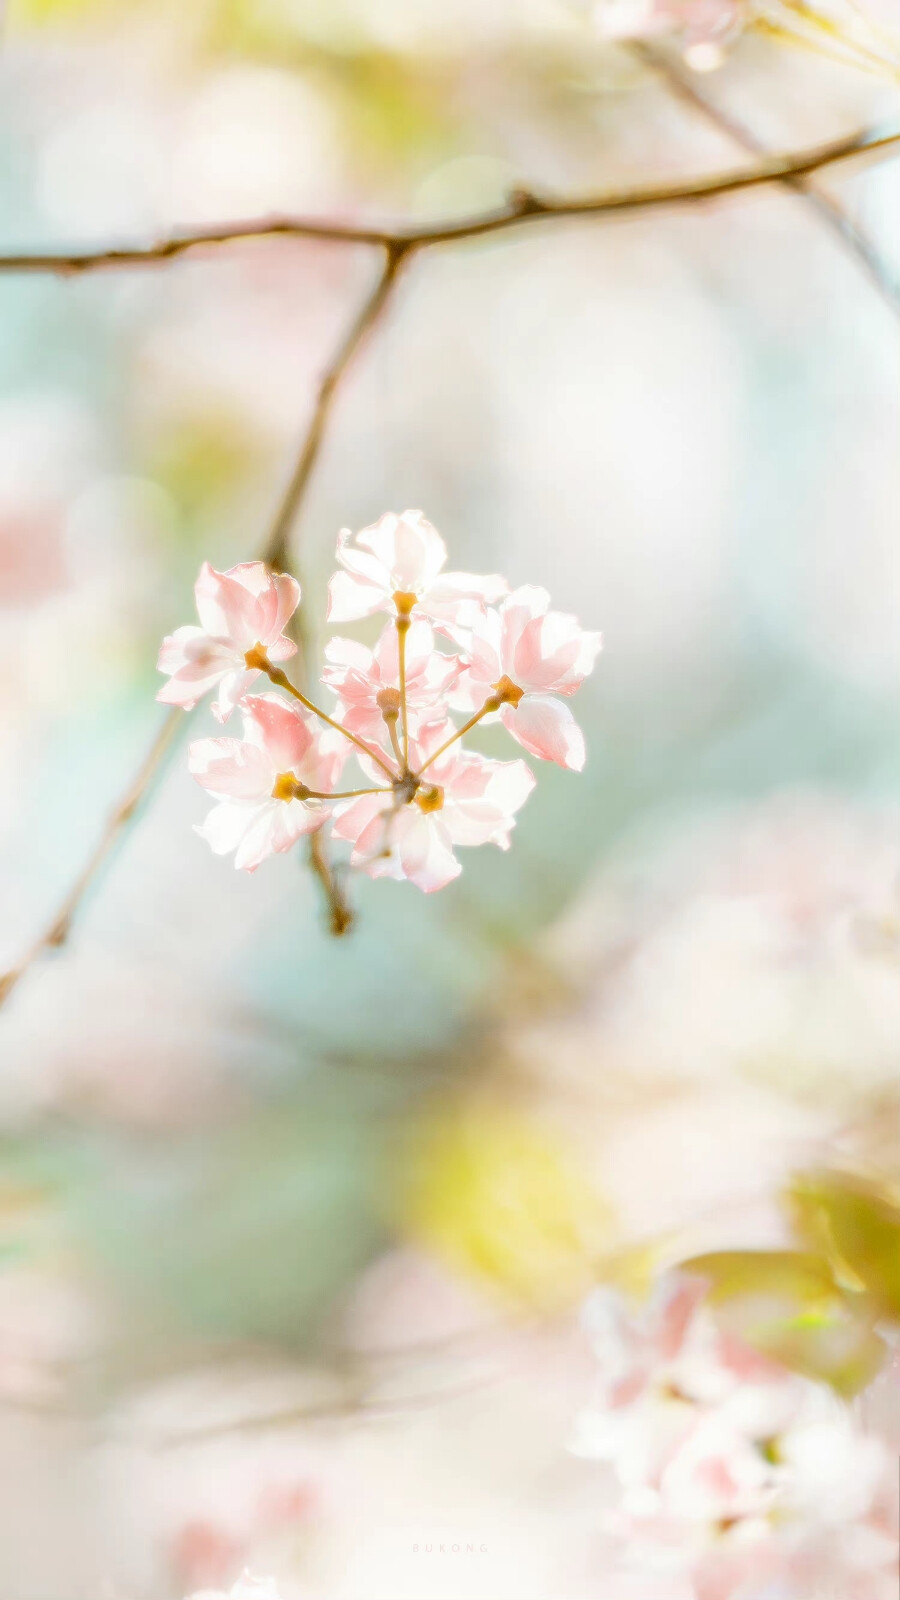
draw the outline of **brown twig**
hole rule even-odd
[[[484,236],[525,224],[562,218],[595,217],[710,200],[768,185],[806,178],[849,159],[893,148],[900,144],[900,132],[881,133],[867,128],[795,155],[771,158],[748,171],[732,171],[679,184],[630,188],[570,199],[543,198],[525,190],[515,191],[506,205],[463,219],[440,222],[421,228],[370,228],[312,218],[279,216],[221,224],[211,228],[176,234],[149,245],[82,251],[0,254],[0,273],[55,273],[66,276],[104,268],[142,267],[167,262],[194,250],[252,239],[280,237],[315,239],[341,244],[378,246],[398,259],[407,252]]]
[[[333,936],[341,937],[350,931],[356,917],[346,895],[343,882],[343,876],[330,860],[320,830],[310,835],[308,857],[311,870],[320,883],[329,913],[329,927]]]
[[[49,925],[38,937],[15,967],[0,975],[0,1005],[6,999],[27,969],[45,953],[64,944],[69,936],[73,919],[94,880],[107,860],[122,833],[135,814],[174,743],[183,715],[179,708],[172,708],[166,716],[139,769],[124,795],[110,815],[103,832],[81,871]]]
[[[302,440],[295,465],[262,545],[262,557],[274,566],[287,567],[287,541],[304,496],[321,444],[326,420],[341,381],[367,331],[374,325],[385,303],[403,252],[387,249],[383,268],[329,365],[322,380],[313,416]],[[35,941],[15,967],[0,976],[0,1005],[8,996],[24,973],[44,954],[66,943],[75,915],[126,826],[134,816],[175,741],[175,734],[185,714],[175,707],[167,715],[139,769],[119,804],[115,807],[98,842],[48,927]],[[332,933],[345,934],[354,920],[341,884],[328,861],[323,842],[314,834],[310,842],[310,864],[325,894]]]
[[[662,77],[674,94],[718,131],[747,153],[760,158],[771,153],[750,127],[707,95],[681,60],[662,48],[648,41],[632,41],[628,47],[631,54]],[[782,176],[781,183],[798,194],[841,241],[865,272],[885,302],[896,315],[900,315],[900,286],[891,276],[884,262],[870,240],[845,212],[838,201],[815,187],[811,175],[801,176],[795,172]]]
[[[380,240],[385,254],[381,272],[321,379],[313,415],[300,453],[263,549],[263,559],[277,570],[285,564],[290,532],[320,450],[327,417],[337,389],[359,346],[380,315],[390,294],[406,249],[397,243]]]
[[[430,1410],[438,1405],[468,1399],[503,1380],[503,1371],[496,1371],[467,1382],[414,1394],[380,1398],[363,1390],[351,1393],[346,1397],[281,1407],[269,1411],[200,1426],[147,1441],[152,1448],[168,1451],[195,1446],[225,1437],[260,1434],[292,1429],[318,1423],[338,1422],[366,1415],[387,1418],[407,1412]]]

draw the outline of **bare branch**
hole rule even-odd
[[[172,708],[166,716],[136,774],[122,798],[110,815],[104,830],[76,880],[49,924],[15,967],[0,975],[0,1005],[6,999],[25,972],[44,954],[63,945],[69,937],[73,920],[89,890],[125,829],[134,817],[152,782],[174,744],[176,734],[184,714],[177,708]]]
[[[310,835],[308,854],[310,868],[320,883],[329,913],[329,927],[333,937],[342,937],[352,929],[355,918],[355,914],[346,896],[341,873],[330,859],[320,830]]]
[[[389,296],[405,251],[401,246],[385,245],[385,258],[381,272],[321,380],[314,412],[300,453],[264,546],[263,559],[270,565],[280,570],[285,565],[289,535],[320,450],[325,426],[336,391],[361,342],[379,317]]]
[[[747,125],[707,95],[681,60],[660,47],[645,41],[634,41],[628,47],[631,54],[662,76],[675,95],[703,117],[712,126],[749,154],[763,157],[769,153],[765,145]],[[838,201],[815,187],[811,176],[794,174],[782,176],[781,182],[799,195],[842,242],[865,272],[883,299],[895,314],[900,315],[900,286],[891,276],[884,262],[870,240],[845,212]]]
[[[216,227],[177,234],[152,244],[54,253],[21,253],[0,255],[0,273],[54,273],[71,276],[98,269],[144,267],[167,262],[192,251],[250,239],[281,237],[314,239],[341,244],[380,247],[398,258],[406,252],[478,237],[531,223],[563,218],[598,217],[714,199],[767,185],[802,179],[853,158],[895,148],[900,142],[900,132],[880,133],[869,128],[797,154],[772,158],[747,171],[733,171],[672,185],[637,187],[570,199],[543,198],[527,191],[516,191],[505,206],[463,219],[439,222],[420,229],[369,228],[311,218],[283,216],[220,224]]]

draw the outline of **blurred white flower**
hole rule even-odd
[[[667,1565],[690,1574],[698,1600],[757,1600],[799,1592],[882,1600],[890,1573],[896,1571],[896,1513],[893,1458],[883,1440],[862,1430],[847,1408],[826,1389],[764,1360],[732,1336],[719,1331],[702,1302],[702,1281],[673,1275],[662,1279],[651,1302],[641,1314],[631,1314],[619,1294],[599,1290],[585,1305],[585,1322],[599,1360],[599,1380],[593,1403],[579,1419],[574,1448],[578,1454],[611,1463],[621,1488],[620,1505],[605,1520],[610,1531],[626,1540],[632,1562]]]
[[[197,1591],[187,1600],[280,1600],[279,1590],[275,1579],[270,1577],[258,1577],[246,1570],[228,1591],[214,1590]]]
[[[553,1067],[596,1085],[598,1059],[603,1062],[602,1094],[647,1082],[718,1092],[736,1076],[838,1118],[895,1085],[900,999],[896,959],[875,948],[868,932],[897,921],[900,845],[894,812],[816,793],[789,793],[730,812],[703,811],[687,821],[669,822],[655,838],[645,827],[606,869],[547,942],[548,953],[581,979],[585,998],[567,1021],[553,1017]],[[540,1026],[519,1037],[522,1051],[538,1061],[549,1046]]]

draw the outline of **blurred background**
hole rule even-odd
[[[68,945],[33,964],[0,1011],[0,1581],[5,1600],[166,1600],[232,1583],[245,1564],[276,1575],[287,1600],[632,1600],[599,1527],[605,1469],[567,1453],[571,1420],[591,1380],[576,1313],[591,1285],[635,1257],[784,1241],[778,1193],[793,1170],[842,1155],[897,1176],[900,1015],[900,567],[900,353],[896,310],[802,195],[772,187],[702,206],[528,227],[416,257],[341,391],[291,547],[317,649],[337,529],[422,506],[460,566],[543,585],[605,643],[577,707],[590,752],[583,776],[542,768],[508,856],[483,851],[444,893],[425,898],[406,884],[353,882],[357,927],[335,941],[301,853],[238,875],[191,831],[207,809],[176,745],[82,906]],[[649,63],[606,37],[590,7],[560,0],[8,0],[0,47],[0,249],[96,248],[273,210],[412,224],[498,206],[516,186],[562,196],[712,173],[753,161]],[[158,639],[190,616],[197,566],[251,559],[260,547],[312,409],[316,383],[376,270],[370,251],[278,238],[234,245],[144,269],[69,277],[0,274],[0,675],[2,967],[12,967],[53,917],[159,726]],[[898,120],[897,81],[750,29],[696,85],[780,153]],[[872,240],[900,296],[900,164],[888,159],[836,167],[818,180]]]

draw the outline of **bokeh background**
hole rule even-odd
[[[343,388],[292,544],[317,647],[337,529],[421,506],[462,566],[539,584],[604,637],[604,653],[578,701],[590,753],[583,776],[543,769],[508,856],[482,850],[452,887],[427,899],[406,884],[354,882],[358,926],[336,942],[300,853],[239,876],[193,834],[206,803],[186,773],[182,739],[89,894],[66,947],[34,964],[0,1012],[0,1585],[7,1600],[163,1600],[230,1583],[245,1564],[276,1575],[288,1600],[641,1600],[602,1538],[605,1471],[566,1450],[591,1375],[576,1310],[591,1284],[637,1253],[780,1242],[779,1189],[792,1170],[842,1152],[896,1174],[900,968],[898,451],[900,359],[896,311],[799,195],[771,188],[701,207],[535,226],[416,258]],[[0,41],[0,245],[5,250],[101,245],[274,210],[406,223],[501,204],[517,185],[562,195],[710,173],[750,159],[573,3],[515,0],[9,0]],[[0,847],[3,885],[0,966],[12,966],[52,917],[158,726],[157,640],[189,615],[195,570],[253,557],[279,498],[323,368],[373,276],[369,251],[277,239],[232,246],[146,269],[65,277],[0,275]],[[749,32],[702,88],[781,152],[898,119],[896,84]],[[838,167],[820,181],[868,233],[900,285],[900,164],[888,160]]]

